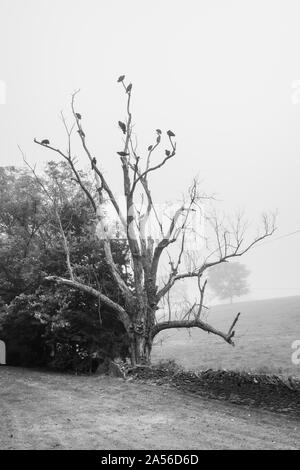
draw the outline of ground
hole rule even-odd
[[[229,304],[214,307],[206,314],[208,322],[222,330],[227,331],[237,312],[242,312],[237,325],[235,339],[236,345],[234,349],[220,338],[195,329],[189,332],[185,330],[171,330],[160,333],[156,338],[152,358],[156,362],[170,358],[188,369],[224,368],[232,370],[253,371],[264,373],[272,373],[300,377],[300,364],[293,364],[291,356],[294,351],[291,346],[294,340],[300,340],[300,296]]]
[[[0,367],[0,405],[1,409],[0,432],[0,449],[184,449],[300,449],[299,434],[300,429],[299,420],[269,412],[198,397],[173,389],[103,376],[74,376],[7,367]]]

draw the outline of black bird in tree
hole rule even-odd
[[[121,151],[116,153],[118,154],[118,155],[122,157],[123,157],[130,156],[128,155],[130,154],[125,152]]]
[[[94,157],[91,162],[91,168],[94,169],[94,167],[97,163],[97,161],[95,157]]]
[[[121,129],[124,135],[125,133],[126,135],[126,126],[123,122],[119,121],[118,122],[119,126]]]
[[[167,133],[168,136],[171,137],[175,137],[175,134],[170,130],[168,130]]]
[[[156,129],[157,134],[161,135],[162,133],[163,132],[159,129]]]
[[[43,145],[47,145],[46,146],[50,145],[50,141],[47,139],[45,139],[41,141],[42,146]]]
[[[77,113],[75,113],[77,119],[80,120],[81,120],[82,117],[81,114]]]
[[[78,132],[80,136],[85,137],[85,134],[82,129],[80,129],[76,132]]]
[[[127,86],[126,91],[126,93],[130,93],[132,89],[132,84],[131,83]]]
[[[123,82],[125,78],[125,75],[121,75],[118,79],[117,81],[119,82]]]

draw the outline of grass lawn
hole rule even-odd
[[[0,405],[1,409],[0,430],[0,449],[131,449],[299,449],[299,421],[288,417],[264,411],[199,397],[162,386],[157,386],[103,376],[75,376],[27,370],[22,368],[0,367]]]
[[[263,373],[276,373],[300,377],[300,365],[294,365],[291,360],[292,350],[291,345],[294,340],[300,340],[300,296],[239,303],[228,305],[220,305],[211,309],[207,317],[207,321],[223,330],[227,330],[237,312],[242,312],[236,328],[235,347],[233,348],[219,338],[196,329],[190,332],[186,330],[171,330],[160,333],[157,337],[153,352],[153,361],[156,362],[163,359],[173,359],[186,368],[191,369],[223,368],[228,369],[257,371]]]

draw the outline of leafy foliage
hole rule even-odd
[[[90,297],[79,292],[61,288],[55,288],[47,286],[39,289],[35,294],[18,296],[11,303],[6,314],[1,317],[1,336],[7,344],[7,359],[9,364],[23,366],[48,366],[58,370],[82,372],[92,372],[96,366],[106,358],[124,357],[128,354],[126,337],[122,326],[112,317],[110,312],[101,309]]]
[[[64,287],[53,286],[43,280],[46,275],[68,276],[65,254],[57,218],[58,214],[69,244],[72,267],[77,279],[104,292],[112,299],[122,302],[114,288],[104,257],[101,242],[95,238],[92,213],[89,203],[71,178],[69,168],[63,163],[49,162],[42,185],[27,171],[12,167],[0,169],[0,333],[7,345],[7,359],[9,364],[27,366],[49,366],[55,369],[82,372],[90,372],[105,358],[126,357],[128,353],[128,341],[123,327],[109,310],[98,304],[98,300],[84,293]],[[130,284],[127,268],[127,246],[120,239],[113,243],[113,254],[117,263],[122,269],[124,280]]]

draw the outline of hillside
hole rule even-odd
[[[292,349],[291,345],[293,341],[300,338],[300,296],[292,297],[245,302],[216,306],[211,309],[206,317],[209,322],[215,326],[226,331],[237,312],[242,312],[236,330],[236,346],[232,348],[219,338],[199,330],[188,331],[184,330],[171,330],[163,332],[157,337],[153,352],[153,362],[168,359],[174,359],[180,364],[189,369],[226,368],[224,369],[251,370],[266,373],[276,373],[300,377],[300,365],[294,365],[291,360]]]

